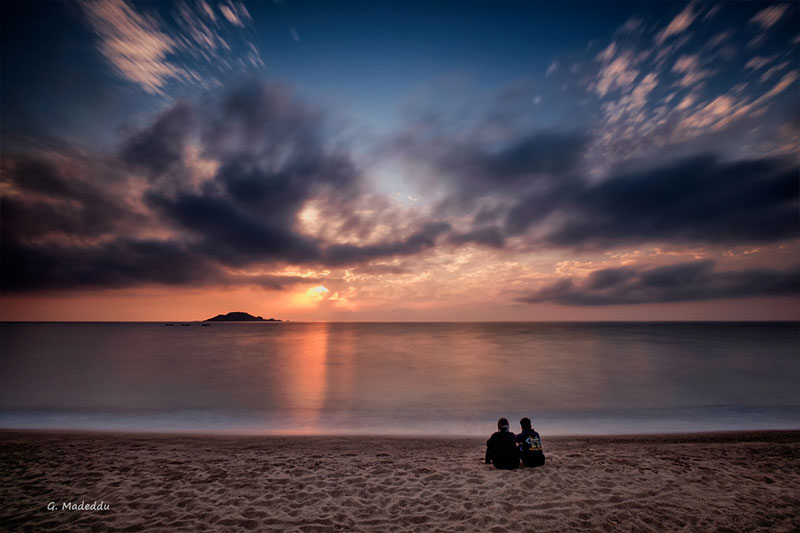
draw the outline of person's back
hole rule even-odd
[[[545,457],[543,453],[540,435],[532,428],[531,421],[526,417],[520,421],[522,429],[521,433],[517,435],[515,440],[519,447],[520,458],[526,467],[537,467],[545,464]]]
[[[509,431],[509,423],[505,418],[501,418],[498,422],[498,431],[491,436],[487,442],[487,447],[485,461],[486,464],[492,464],[498,469],[515,469],[519,467],[519,456],[515,439],[515,434]]]

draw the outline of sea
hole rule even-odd
[[[218,323],[167,326],[163,323],[5,323],[0,324],[0,428],[289,435],[371,435],[488,436],[501,416],[510,419],[513,431],[522,417],[529,417],[541,435],[634,434],[800,428],[800,323],[730,322],[658,323]]]

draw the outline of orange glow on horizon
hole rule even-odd
[[[547,303],[533,305],[516,302],[518,296],[559,279],[572,278],[579,280],[599,269],[633,265],[655,266],[708,257],[718,260],[720,269],[764,268],[774,261],[784,262],[797,254],[796,242],[778,246],[719,250],[656,248],[616,251],[603,254],[547,255],[509,252],[502,258],[495,253],[469,246],[457,251],[440,250],[432,251],[407,262],[400,261],[363,267],[329,270],[293,266],[258,273],[297,279],[280,290],[244,284],[208,286],[200,288],[152,286],[117,289],[28,293],[24,294],[5,293],[0,298],[0,321],[184,321],[203,320],[221,313],[237,311],[292,321],[522,321],[619,320],[791,320],[800,318],[796,299],[778,297],[613,306],[569,306]]]
[[[691,320],[800,320],[800,309],[793,298],[755,298],[698,302],[598,307],[571,307],[552,304],[523,305],[505,301],[473,301],[462,299],[445,302],[387,300],[381,301],[351,301],[341,305],[332,296],[327,300],[311,302],[305,297],[305,291],[299,293],[295,290],[275,291],[242,287],[234,289],[225,288],[191,289],[133,289],[53,295],[3,296],[0,300],[0,321],[112,321],[171,322],[204,320],[221,313],[236,311],[297,322],[308,321],[360,322],[365,321],[474,321],[587,321],[620,320],[626,321]]]

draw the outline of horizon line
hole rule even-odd
[[[800,323],[800,318],[795,319],[694,319],[676,320],[672,319],[656,320],[521,320],[517,321],[505,320],[421,320],[417,321],[411,320],[299,320],[283,319],[256,321],[215,321],[206,319],[202,320],[65,320],[0,320],[0,324],[5,323],[138,323],[145,324],[168,323],[212,323],[219,324],[234,323],[239,324],[320,323],[380,323],[393,324],[397,323],[418,324],[481,324],[485,323],[506,324],[536,324],[540,323],[557,324],[588,323],[735,323]]]

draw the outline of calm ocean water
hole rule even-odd
[[[201,431],[283,434],[383,434],[488,435],[501,415],[515,422],[524,415],[532,418],[536,429],[546,435],[668,432],[716,430],[800,428],[800,325],[796,323],[238,323],[165,327],[162,323],[4,323],[0,325],[0,427],[170,431]]]

